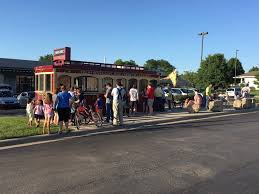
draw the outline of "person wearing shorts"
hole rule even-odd
[[[147,96],[148,98],[147,102],[149,111],[149,115],[152,115],[153,114],[153,110],[154,96],[154,92],[155,90],[152,84],[149,84],[147,88]]]
[[[70,115],[70,100],[72,97],[67,91],[65,86],[63,84],[61,87],[61,92],[58,93],[56,101],[56,105],[53,107],[57,107],[57,109],[59,120],[59,134],[61,134],[63,130],[63,123],[65,123],[66,132],[67,130],[69,133],[68,127],[68,123]]]

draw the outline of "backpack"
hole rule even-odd
[[[118,92],[118,101],[121,101],[125,99],[122,97],[125,97],[121,95],[123,94],[121,93],[123,89],[124,88],[117,88]]]

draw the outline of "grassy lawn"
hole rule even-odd
[[[42,129],[43,123],[42,121],[40,128],[36,128],[34,122],[33,124],[34,126],[30,128],[30,127],[27,126],[27,118],[23,116],[15,116],[11,117],[0,117],[0,139],[5,139],[12,138],[29,136],[38,135],[42,133]],[[51,128],[51,132],[57,132],[58,128],[59,127],[53,126]]]
[[[251,94],[257,96],[259,96],[259,90],[255,90],[251,91]]]

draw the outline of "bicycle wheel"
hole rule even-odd
[[[84,115],[84,124],[89,124],[91,120],[89,116],[88,115]]]
[[[103,122],[100,116],[96,113],[92,113],[92,118],[94,122],[97,127],[101,127],[103,123]]]

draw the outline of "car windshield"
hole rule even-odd
[[[229,92],[234,91],[234,88],[230,88],[226,90]]]
[[[181,91],[178,89],[171,89],[172,91],[172,93],[181,94]]]
[[[0,97],[12,97],[12,93],[9,91],[0,91]]]

